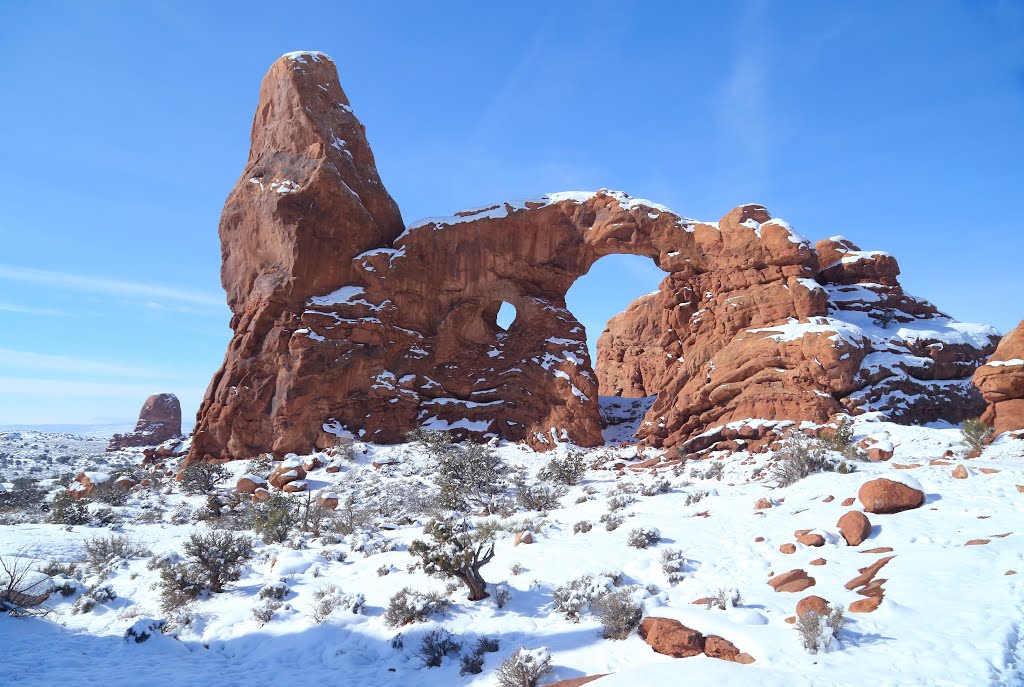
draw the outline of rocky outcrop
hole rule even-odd
[[[150,396],[142,406],[135,429],[131,432],[123,434],[113,434],[106,451],[113,451],[130,447],[152,447],[170,440],[181,439],[181,409],[179,399],[173,393],[158,393]]]
[[[1024,429],[1024,320],[1016,328],[1002,338],[993,354],[984,365],[978,368],[974,375],[973,381],[982,394],[987,406],[981,417],[982,421],[993,427],[996,433]]]
[[[222,279],[232,311],[233,340],[200,409],[190,458],[247,458],[264,451],[307,453],[351,434],[376,442],[399,442],[411,428],[448,429],[463,437],[523,440],[540,449],[566,439],[587,447],[601,443],[600,393],[657,396],[636,434],[649,444],[700,450],[724,438],[740,443],[760,440],[794,420],[826,421],[837,412],[885,411],[891,419],[910,421],[980,411],[980,398],[967,379],[995,343],[994,329],[956,323],[926,303],[905,295],[896,282],[897,264],[888,254],[863,252],[839,237],[812,245],[758,204],[739,206],[717,222],[697,222],[654,203],[616,192],[558,193],[523,201],[508,201],[406,226],[378,177],[362,125],[355,119],[330,60],[320,53],[294,53],[277,60],[263,82],[247,167],[228,198],[220,226],[223,258]],[[667,274],[657,293],[640,300],[608,327],[595,372],[587,355],[585,329],[566,308],[565,293],[597,260],[614,252],[648,256]],[[495,320],[502,302],[516,306],[517,318],[506,331]]]

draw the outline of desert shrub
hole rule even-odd
[[[588,520],[581,520],[574,524],[573,529],[573,534],[585,533],[589,532],[593,529],[593,524]]]
[[[837,605],[830,607],[828,615],[821,615],[815,611],[807,611],[798,615],[795,626],[800,638],[802,646],[811,654],[815,654],[823,648],[828,646],[846,623],[845,613],[842,606]]]
[[[347,594],[341,591],[336,585],[329,584],[313,592],[314,603],[309,616],[316,624],[322,624],[336,610],[340,609],[355,614],[359,614],[365,606],[365,595],[360,593],[354,594]]]
[[[294,501],[283,494],[274,493],[266,501],[255,502],[251,505],[250,518],[253,530],[260,535],[265,543],[282,543],[288,539],[292,530],[295,517]]]
[[[686,506],[695,505],[709,495],[709,492],[705,490],[698,490],[693,492],[687,493],[684,502]]]
[[[641,494],[648,497],[670,492],[672,487],[671,482],[666,479],[659,479],[649,485],[646,485],[641,488]]]
[[[164,632],[166,625],[166,621],[147,618],[136,622],[124,631],[123,638],[125,642],[133,641],[135,643],[142,643],[148,640],[152,635]]]
[[[562,614],[569,620],[578,623],[582,612],[599,596],[609,592],[618,586],[617,579],[621,585],[620,572],[598,576],[586,575],[573,579],[558,587],[552,593],[554,611]]]
[[[536,474],[538,479],[568,486],[578,484],[583,478],[587,470],[582,452],[576,451],[571,451],[564,458],[554,457]]]
[[[842,416],[837,420],[835,428],[827,428],[822,431],[818,439],[818,444],[825,450],[838,452],[847,458],[855,458],[858,454],[857,448],[853,441],[854,433],[852,421],[847,416]]]
[[[419,648],[415,651],[415,655],[423,661],[425,667],[441,667],[442,659],[447,655],[457,653],[461,648],[461,643],[457,641],[451,633],[440,627],[425,634]]]
[[[637,500],[632,496],[623,494],[611,497],[607,500],[606,504],[608,512],[610,513],[621,510],[634,503]]]
[[[827,456],[824,448],[817,442],[802,434],[794,433],[785,438],[777,454],[777,462],[772,471],[772,476],[780,487],[789,486],[813,473],[825,471],[834,471],[836,466]]]
[[[76,577],[78,572],[76,563],[72,562],[66,563],[52,560],[39,569],[39,572],[49,577],[61,577],[72,578]]]
[[[601,516],[599,521],[603,523],[607,531],[615,531],[624,521],[623,516],[615,513],[606,513]]]
[[[493,598],[496,606],[500,609],[506,606],[511,597],[511,592],[508,586],[503,584],[494,585],[494,591]]]
[[[221,484],[230,479],[231,474],[222,464],[203,462],[196,462],[186,468],[182,473],[180,484],[180,488],[183,493],[196,495],[209,493],[214,490]]]
[[[319,537],[328,524],[333,511],[324,508],[312,492],[307,491],[304,496],[297,499],[296,520],[300,532],[307,533],[314,537]]]
[[[12,487],[8,490],[0,489],[0,514],[4,514],[4,522],[15,524],[22,522],[35,521],[43,517],[43,510],[40,505],[45,503],[45,491],[34,478],[26,477],[19,477],[12,480]]]
[[[496,501],[508,488],[506,477],[508,468],[498,454],[489,445],[470,442],[464,445],[455,444],[452,435],[447,432],[434,432],[417,430],[407,435],[409,439],[425,448],[432,462],[433,479],[439,491],[438,504],[445,509],[463,511],[476,508],[488,513],[495,512]]]
[[[720,481],[723,479],[724,473],[724,463],[721,461],[711,461],[711,462],[704,471],[694,471],[696,477],[706,480],[714,479]]]
[[[280,601],[270,599],[252,609],[252,614],[254,618],[261,626],[266,624],[271,621],[274,615],[283,605]]]
[[[452,604],[447,598],[438,592],[422,592],[405,587],[391,597],[383,617],[386,624],[391,627],[399,627],[416,622],[424,622],[430,615],[445,611]]]
[[[468,600],[473,602],[487,597],[486,583],[479,570],[494,558],[494,539],[479,539],[469,532],[463,531],[452,522],[445,520],[436,520],[430,522],[423,531],[431,537],[431,541],[415,540],[409,545],[409,554],[419,558],[427,575],[437,573],[460,580],[469,590]]]
[[[84,525],[92,520],[88,510],[88,499],[76,499],[64,490],[55,493],[50,505],[50,522],[66,525]]]
[[[463,677],[469,675],[474,675],[482,672],[485,661],[483,654],[471,653],[467,653],[462,656],[460,663],[460,668],[459,675]]]
[[[333,459],[337,459],[349,462],[355,459],[355,452],[354,441],[349,437],[338,437],[336,441],[336,445],[327,449],[327,454]]]
[[[97,573],[105,571],[128,559],[147,556],[151,554],[144,546],[124,535],[112,535],[108,536],[97,536],[87,540],[82,544],[87,564]]]
[[[674,586],[680,583],[685,577],[685,559],[681,550],[672,548],[661,551],[660,557],[661,567],[667,578],[670,584]]]
[[[206,588],[200,572],[194,567],[181,563],[174,563],[160,568],[160,577],[155,586],[158,591],[160,607],[166,614],[179,610],[200,596]]]
[[[495,674],[497,687],[537,687],[540,680],[552,671],[550,654],[546,648],[541,648],[530,650],[521,647],[500,665]]]
[[[194,521],[195,517],[195,511],[186,503],[183,502],[178,504],[170,514],[170,520],[173,525],[184,525]]]
[[[591,602],[592,610],[601,622],[603,630],[602,634],[604,638],[620,640],[625,639],[639,626],[642,616],[642,607],[633,600],[633,590],[628,587],[606,592],[600,595]]]
[[[34,567],[26,549],[22,549],[10,556],[0,556],[0,612],[6,612],[14,616],[45,615],[46,611],[40,607],[48,596],[52,577]]]
[[[396,542],[384,536],[380,531],[364,529],[353,532],[349,537],[349,542],[350,550],[354,552],[360,552],[366,557],[386,552],[395,550],[397,546]]]
[[[742,597],[740,593],[737,589],[733,588],[726,589],[720,588],[715,594],[707,598],[706,608],[710,610],[712,609],[725,610],[730,607],[736,608],[742,603]]]
[[[360,506],[354,496],[350,494],[340,501],[337,508],[330,517],[329,528],[342,535],[347,536],[358,530],[368,529],[373,526],[374,517],[371,509]]]
[[[971,418],[963,421],[961,430],[963,441],[971,451],[980,451],[983,447],[985,441],[993,434],[994,429],[981,421],[980,418]]]
[[[247,460],[245,473],[258,476],[265,476],[272,470],[273,464],[273,459],[271,455],[267,453],[263,453],[248,461]]]
[[[190,538],[184,545],[184,550],[187,556],[188,565],[198,568],[208,582],[209,590],[216,593],[224,591],[225,585],[239,579],[246,563],[253,553],[253,542],[249,537],[222,531],[212,531],[205,534],[193,533]]]
[[[514,562],[510,567],[510,572],[513,576],[517,576],[523,573],[526,569],[522,564],[518,562]]]
[[[533,511],[545,511],[560,508],[560,499],[566,495],[564,487],[539,484],[529,485],[520,481],[517,485],[516,498],[516,504],[523,508]]]
[[[290,591],[289,587],[282,581],[270,583],[263,586],[258,593],[258,598],[263,599],[283,600]]]
[[[87,589],[72,607],[72,614],[79,614],[89,613],[93,611],[97,605],[101,605],[109,602],[117,598],[116,594],[110,584],[97,584]]]
[[[627,545],[633,548],[644,549],[650,546],[658,543],[661,539],[660,531],[656,528],[634,528],[629,533],[627,537]]]

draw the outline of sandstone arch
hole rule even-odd
[[[923,419],[956,398],[967,412],[976,412],[980,400],[967,378],[994,343],[994,330],[955,323],[926,303],[902,294],[891,255],[864,252],[839,237],[812,245],[758,204],[740,206],[715,223],[693,221],[656,204],[611,191],[553,194],[521,202],[506,202],[402,227],[397,208],[379,180],[362,127],[353,116],[330,59],[318,53],[297,53],[278,59],[265,79],[254,125],[249,163],[228,199],[220,226],[224,257],[223,280],[233,314],[234,339],[200,409],[192,456],[243,458],[264,451],[302,451],[332,443],[334,434],[347,429],[369,440],[392,442],[416,426],[450,429],[478,437],[496,436],[546,447],[558,439],[591,446],[601,442],[597,378],[587,355],[584,330],[565,306],[566,291],[598,258],[615,253],[646,255],[667,273],[657,296],[639,300],[611,324],[597,362],[618,360],[606,370],[613,380],[640,365],[659,395],[639,434],[652,444],[703,448],[720,439],[757,440],[778,421],[826,421],[831,414],[880,402],[894,418]],[[511,303],[519,313],[515,326],[502,333],[493,318],[501,301]],[[899,326],[888,332],[877,326],[876,314],[886,311]],[[646,353],[618,356],[623,345]]]

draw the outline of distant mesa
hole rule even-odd
[[[991,358],[974,373],[974,383],[981,392],[987,405],[981,420],[991,426],[999,433],[1024,429],[1024,320],[1016,328],[1003,337]]]
[[[106,451],[116,451],[123,448],[156,446],[168,440],[181,438],[181,409],[179,399],[173,393],[159,393],[150,396],[142,406],[136,426],[132,432],[113,435]]]
[[[323,53],[290,53],[274,62],[263,82],[252,130],[249,160],[225,204],[219,227],[223,259],[222,280],[232,314],[233,337],[199,411],[190,459],[248,458],[269,450],[277,455],[327,447],[350,433],[370,442],[399,442],[414,428],[451,430],[461,438],[522,440],[541,450],[563,440],[589,447],[603,443],[598,395],[656,397],[636,433],[639,441],[694,453],[714,446],[759,448],[797,421],[827,422],[838,413],[875,412],[897,422],[956,421],[982,412],[985,403],[970,378],[999,341],[993,327],[958,323],[927,302],[902,291],[896,258],[837,236],[812,244],[759,204],[739,205],[715,223],[690,219],[661,205],[614,191],[554,193],[522,201],[507,201],[406,225],[380,178],[364,131],[339,83],[334,63]],[[639,299],[611,322],[599,341],[596,371],[587,353],[585,329],[566,307],[565,293],[601,257],[618,253],[648,256],[667,274],[656,293]],[[506,329],[496,323],[502,304],[513,305],[518,316]]]

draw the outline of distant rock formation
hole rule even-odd
[[[168,440],[181,438],[181,409],[179,399],[173,393],[159,393],[149,397],[142,406],[135,429],[131,432],[123,434],[113,434],[106,451],[115,451],[123,448],[156,446]]]
[[[276,61],[265,78],[253,128],[249,162],[228,198],[220,224],[224,283],[232,313],[233,340],[199,411],[190,459],[248,458],[267,450],[279,455],[327,447],[349,432],[371,441],[396,442],[413,428],[448,429],[461,436],[523,440],[540,449],[566,439],[588,447],[602,442],[598,392],[657,396],[637,434],[650,444],[700,449],[724,438],[753,441],[787,421],[827,421],[835,412],[883,411],[896,420],[918,420],[980,411],[980,397],[968,381],[975,367],[994,347],[996,332],[989,327],[959,324],[899,289],[895,259],[881,252],[863,252],[840,237],[812,245],[758,204],[739,206],[718,222],[700,222],[619,192],[558,193],[518,202],[505,202],[404,226],[398,209],[379,179],[365,134],[339,84],[334,64],[322,53],[292,53]],[[584,328],[566,308],[565,292],[602,257],[616,252],[648,256],[668,274],[656,294],[640,300],[608,327],[595,376],[586,348]],[[502,302],[514,305],[518,315],[506,332],[495,321]]]
[[[993,427],[997,433],[1024,429],[1024,320],[1016,328],[1003,337],[993,355],[975,372],[973,380],[988,405],[981,417],[982,421]]]

